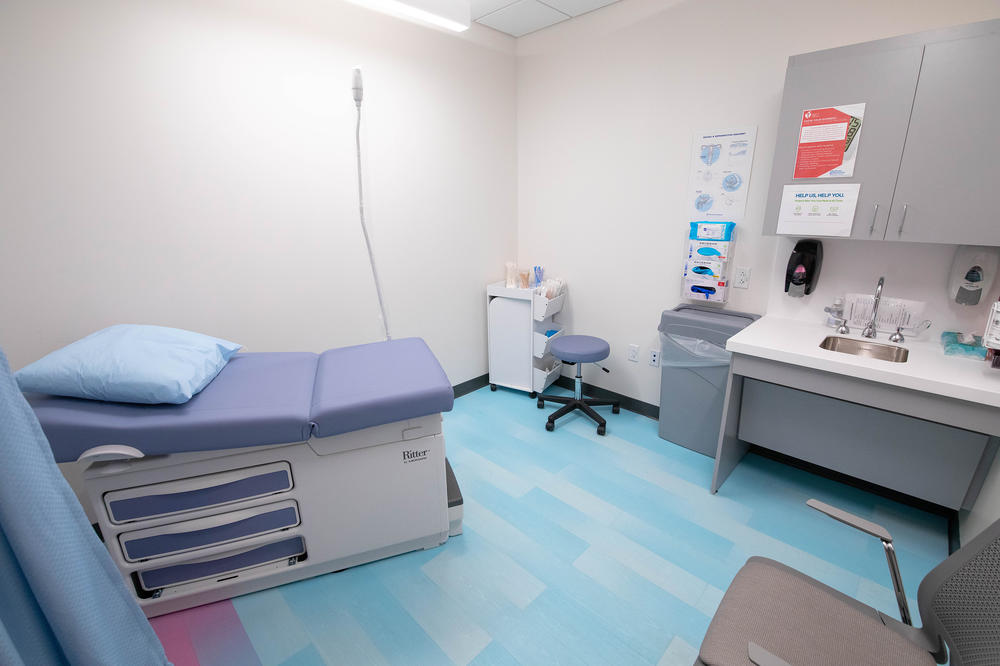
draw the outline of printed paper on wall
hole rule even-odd
[[[819,178],[852,177],[858,150],[863,119],[866,105],[861,103],[816,109],[806,109],[802,114],[793,178]]]

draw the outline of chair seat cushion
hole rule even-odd
[[[748,643],[753,641],[790,664],[801,666],[843,665],[916,666],[936,663],[930,654],[885,626],[875,611],[831,588],[773,560],[754,557],[749,560],[737,574],[725,595],[710,625],[700,650],[700,659],[707,666],[750,666]]]
[[[610,352],[610,345],[604,340],[593,336],[579,335],[565,335],[553,341],[551,345],[551,353],[562,361],[574,363],[579,362],[583,363],[600,361],[606,359]]]

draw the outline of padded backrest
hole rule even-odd
[[[1000,664],[1000,519],[935,568],[921,582],[918,593],[918,602],[925,631],[944,640],[948,647],[951,666],[980,666]]]

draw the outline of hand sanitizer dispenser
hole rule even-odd
[[[959,304],[973,306],[980,304],[991,287],[1000,262],[996,248],[972,246],[957,246],[949,277],[949,297]]]
[[[812,293],[818,281],[823,255],[821,242],[816,240],[801,240],[796,243],[793,251],[790,255],[786,269],[785,282],[785,292],[792,297],[801,297]]]

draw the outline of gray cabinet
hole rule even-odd
[[[989,442],[988,435],[973,432],[753,379],[747,379],[744,384],[738,434],[740,439],[857,478],[956,510],[962,508]]]
[[[911,46],[890,51],[874,50],[843,54],[839,50],[808,54],[790,59],[787,71],[767,209],[768,215],[764,233],[775,234],[781,195],[784,185],[832,182],[862,182],[852,237],[882,239],[885,233],[898,169],[906,138],[906,130],[921,64],[922,46]],[[867,104],[853,179],[792,179],[803,110],[862,102]]]
[[[957,243],[979,245],[1000,245],[1000,220],[995,205],[1000,178],[1000,51],[1000,32],[975,37],[926,45],[890,215],[887,238],[917,242]]]
[[[1000,19],[791,57],[788,64],[763,233],[775,235],[782,190],[788,184],[833,183],[861,183],[860,193],[851,238],[958,244],[1000,245],[1000,225],[986,211],[1000,176],[1000,143],[994,129],[1000,94]],[[864,102],[866,107],[853,178],[792,179],[802,110],[818,108]]]

